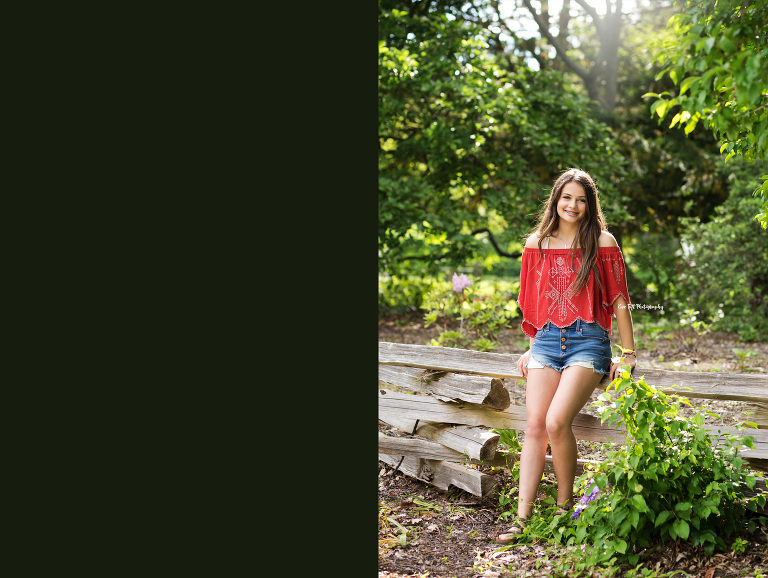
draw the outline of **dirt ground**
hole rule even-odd
[[[500,517],[499,501],[483,500],[454,487],[445,492],[395,471],[393,467],[379,461],[378,486],[379,508],[379,578],[461,578],[531,576],[552,576],[560,555],[557,548],[546,543],[510,546],[496,544],[494,538],[508,527]],[[768,343],[741,343],[730,334],[714,333],[706,335],[692,348],[682,335],[645,335],[636,326],[636,342],[639,353],[638,366],[641,372],[643,367],[681,371],[746,371],[764,374],[768,357]],[[728,576],[768,576],[768,527],[759,527],[755,533],[740,537],[746,542],[743,553],[730,550],[707,557],[703,550],[686,544],[669,543],[643,553],[640,560],[646,576],[690,576],[700,578],[718,578]],[[424,328],[421,313],[379,317],[379,341],[424,344],[437,337],[443,328]],[[700,400],[702,405],[720,415],[723,424],[732,425],[745,407],[739,402]],[[517,353],[526,350],[527,339],[518,328],[504,332],[500,337],[501,345],[494,351],[502,353]],[[602,459],[603,445],[579,440],[579,458]],[[508,469],[497,468],[490,472],[504,488],[515,483]],[[628,566],[589,574],[593,576],[614,576],[635,575]],[[741,366],[733,348],[754,352]],[[380,421],[379,430],[392,435],[402,435]],[[400,541],[403,528],[407,530],[404,547]],[[543,484],[554,483],[554,476],[550,474]],[[523,404],[524,400],[516,399],[513,403]],[[618,343],[615,331],[612,342]]]

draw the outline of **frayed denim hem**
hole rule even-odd
[[[609,375],[610,371],[610,367],[607,372],[603,372],[594,367],[594,362],[585,362],[575,361],[570,363],[563,367],[563,371],[566,368],[574,365],[588,368],[593,370],[593,372],[602,375]]]
[[[529,354],[529,362],[525,365],[529,369],[537,369],[547,367],[549,367],[562,374],[565,368],[572,366],[579,366],[594,370],[592,372],[602,375],[607,375],[610,373],[610,369],[606,372],[601,371],[596,368],[594,362],[588,361],[572,361],[561,368],[552,363],[547,363],[543,364],[538,360]]]

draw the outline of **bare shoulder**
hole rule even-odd
[[[534,231],[527,239],[525,244],[525,248],[538,248],[538,243],[540,236],[538,231]]]
[[[617,242],[614,236],[606,230],[603,230],[599,238],[599,247],[611,247],[618,246]]]

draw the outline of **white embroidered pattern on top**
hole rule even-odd
[[[621,275],[622,277],[621,265],[618,261],[614,260],[612,260],[614,278],[619,286],[621,283]]]
[[[550,269],[549,273],[555,283],[550,282],[548,286],[552,289],[546,295],[553,300],[548,309],[549,315],[557,307],[560,320],[565,320],[568,309],[577,314],[578,309],[571,300],[571,295],[570,290],[572,283],[568,282],[570,278],[570,272],[565,265],[565,261],[563,257],[556,258],[556,266]]]

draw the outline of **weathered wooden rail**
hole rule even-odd
[[[471,351],[462,349],[379,342],[379,419],[411,436],[395,437],[379,433],[379,459],[414,477],[443,489],[453,485],[479,496],[489,496],[496,491],[494,477],[463,464],[483,464],[495,466],[511,466],[520,456],[497,451],[499,437],[492,429],[526,430],[526,415],[523,399],[513,405],[511,393],[515,396],[520,377],[516,365],[519,355]],[[633,373],[655,387],[670,388],[671,392],[690,398],[743,401],[743,410],[739,421],[754,422],[759,428],[747,430],[754,440],[754,449],[745,449],[740,455],[755,469],[768,471],[768,376],[736,373],[675,372],[662,370],[637,368]],[[599,418],[580,412],[574,421],[573,429],[576,439],[620,443],[625,439],[625,430],[601,424]],[[736,431],[734,426],[710,425],[712,437]],[[765,478],[759,478],[756,488],[766,488]],[[598,386],[604,389],[610,383],[607,375]],[[590,461],[578,460],[579,472]]]

